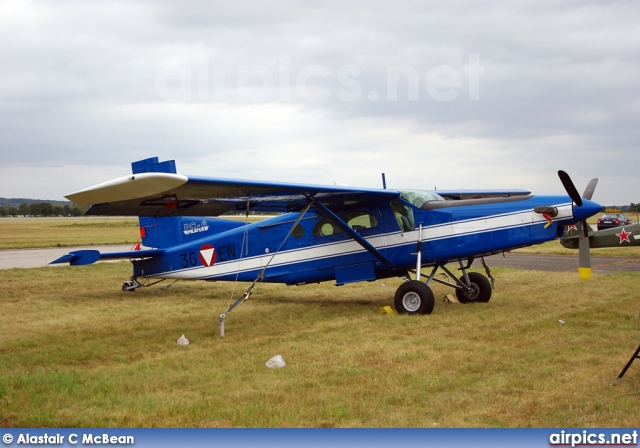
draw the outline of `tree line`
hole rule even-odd
[[[36,216],[39,217],[67,217],[71,216],[75,217],[84,215],[86,208],[75,205],[68,205],[52,204],[48,202],[43,202],[39,203],[34,203],[30,204],[26,203],[21,204],[16,208],[14,205],[0,206],[0,217]]]
[[[640,210],[640,203],[631,203],[629,207],[625,209],[623,206],[622,211],[627,212],[639,212]]]

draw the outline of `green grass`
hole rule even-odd
[[[575,274],[493,269],[497,287],[489,304],[449,305],[440,300],[452,291],[439,284],[433,287],[438,302],[431,316],[381,316],[378,309],[390,304],[399,279],[336,287],[328,283],[302,287],[258,284],[251,299],[234,310],[227,318],[224,338],[220,337],[217,317],[228,308],[234,285],[229,283],[179,282],[164,292],[154,287],[127,294],[119,290],[121,282],[131,274],[128,261],[77,267],[0,270],[0,304],[6,317],[0,330],[0,426],[15,427],[528,427],[632,427],[640,420],[639,393],[640,363],[634,363],[622,382],[615,379],[639,343],[637,286],[640,273],[596,275],[589,282],[579,280]],[[266,360],[280,353],[288,364],[282,369],[267,369]],[[182,333],[192,342],[186,348],[175,343]],[[248,285],[235,286],[236,298]]]

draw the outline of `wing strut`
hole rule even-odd
[[[365,249],[388,267],[393,269],[393,264],[378,250],[365,239],[355,231],[345,222],[323,204],[319,201],[316,201],[314,207],[320,211],[324,215],[334,221],[337,225],[357,242]]]
[[[228,309],[219,317],[220,327],[220,336],[224,338],[224,321],[227,315],[238,305],[248,300],[252,293],[252,291],[256,284],[264,279],[264,273],[276,255],[281,250],[282,246],[292,233],[294,229],[299,223],[303,217],[315,201],[315,199],[311,199],[301,211],[298,217],[291,227],[289,231],[282,241],[278,249],[274,252],[269,260],[258,274],[256,278],[249,287],[244,294],[233,303],[229,305]]]

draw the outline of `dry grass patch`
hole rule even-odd
[[[575,274],[493,269],[497,282],[493,299],[487,304],[453,305],[440,302],[449,289],[435,284],[437,305],[430,316],[379,316],[379,308],[390,304],[399,279],[336,287],[328,283],[302,287],[259,284],[250,300],[228,315],[224,338],[220,338],[217,318],[229,305],[232,283],[181,282],[159,294],[157,288],[121,293],[120,282],[131,274],[128,262],[83,266],[0,271],[0,305],[6,318],[0,333],[0,413],[6,426],[143,427],[476,427],[635,426],[640,419],[638,387],[640,364],[634,364],[621,383],[614,379],[640,342],[637,322],[640,302],[636,291],[639,273],[596,275],[590,282],[580,281]],[[267,369],[264,362],[280,353],[288,364],[284,369]],[[184,333],[192,343],[184,348],[175,343]],[[237,297],[247,285],[237,285]]]

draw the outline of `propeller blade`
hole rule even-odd
[[[579,252],[579,274],[582,279],[589,279],[591,275],[589,228],[586,221],[578,221],[577,226],[579,237],[579,242],[578,246]],[[590,180],[581,198],[569,175],[565,171],[559,170],[558,175],[567,193],[578,208],[583,205],[583,198],[587,201],[591,200],[598,181],[598,177]],[[576,210],[574,207],[574,219],[576,216]]]
[[[591,200],[595,189],[599,179],[595,178],[590,181],[585,190],[582,196],[582,198],[587,200]]]
[[[559,170],[558,175],[567,193],[575,204],[578,206],[582,206],[582,199],[574,185],[570,177],[565,171]]]
[[[590,252],[590,247],[588,233],[587,222],[578,222],[577,227],[580,235],[579,242],[579,266],[578,270],[581,279],[590,279],[591,275]],[[581,230],[584,229],[584,232]]]

